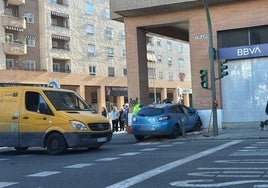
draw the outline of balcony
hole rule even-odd
[[[26,21],[24,17],[23,18],[6,15],[4,15],[2,16],[3,22],[3,26],[4,26],[8,29],[18,31],[23,31],[23,29],[26,29]]]
[[[27,53],[27,48],[26,44],[21,43],[17,42],[13,42],[9,43],[3,43],[4,48],[4,52],[7,54],[12,55],[26,55]]]
[[[8,4],[13,5],[17,5],[15,6],[25,4],[25,0],[8,0]]]

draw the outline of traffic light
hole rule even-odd
[[[223,78],[223,77],[228,75],[228,72],[226,70],[228,69],[228,65],[225,65],[226,62],[227,64],[227,60],[225,59],[219,59],[218,62],[219,63],[218,66],[219,79]]]
[[[207,69],[202,69],[204,70],[200,70],[201,84],[202,88],[207,89],[208,89],[208,73]]]

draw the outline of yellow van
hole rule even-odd
[[[22,151],[26,150],[30,147],[42,147],[46,148],[49,154],[62,154],[69,148],[83,147],[96,149],[100,147],[111,140],[112,134],[110,123],[108,119],[98,114],[94,114],[90,112],[90,108],[84,100],[77,93],[68,90],[42,87],[19,86],[15,87],[0,87],[0,146],[13,147],[18,151]]]

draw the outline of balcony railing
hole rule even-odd
[[[14,5],[18,5],[25,4],[25,0],[8,0],[8,4]]]
[[[13,42],[11,43],[4,43],[4,51],[6,54],[15,55],[26,55],[27,53],[27,48],[26,44],[21,43],[17,42]]]
[[[66,69],[68,68],[64,69],[53,68],[53,72],[57,72],[66,73],[71,73],[71,69]]]
[[[26,29],[26,21],[24,17],[23,18],[6,15],[4,15],[2,16],[3,22],[3,26],[4,26],[8,29],[14,30],[21,31],[24,29]]]

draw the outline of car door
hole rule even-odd
[[[51,126],[51,122],[53,122],[54,115],[44,99],[40,93],[35,91],[24,91],[25,99],[22,103],[22,112],[21,117],[20,138],[20,142],[22,147],[33,146],[42,146],[42,140],[44,136],[46,130]]]
[[[193,129],[195,125],[196,121],[196,115],[193,113],[192,112],[190,108],[182,105],[181,108],[183,109],[185,116],[185,127],[186,131],[189,131]]]

